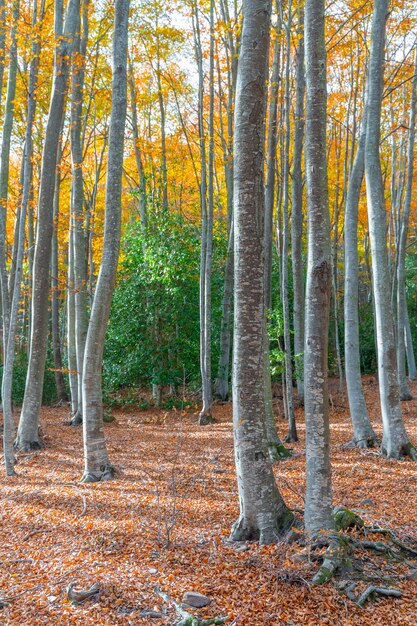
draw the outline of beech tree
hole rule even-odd
[[[308,235],[308,254],[306,296],[304,377],[306,435],[306,487],[305,520],[306,531],[313,533],[332,527],[331,507],[332,501],[329,443],[329,417],[327,377],[328,373],[328,334],[331,278],[330,247],[330,221],[329,216],[326,141],[326,109],[327,105],[325,28],[325,0],[307,0],[305,7],[306,85],[306,136],[305,141]]]
[[[84,471],[82,482],[94,482],[111,479],[115,472],[109,461],[106,444],[103,425],[102,380],[102,363],[105,337],[116,276],[119,255],[121,223],[121,202],[124,138],[127,107],[127,59],[129,0],[115,0],[113,47],[112,109],[110,120],[105,210],[105,226],[102,259],[91,311],[85,347],[82,389],[83,401]]]
[[[233,360],[233,421],[236,465],[240,507],[240,516],[233,527],[231,535],[232,540],[258,539],[263,544],[274,543],[292,522],[293,516],[286,506],[277,488],[270,461],[265,426],[264,363],[264,338],[266,332],[264,262],[264,214],[265,210],[263,169],[264,161],[265,117],[271,6],[270,0],[243,0],[243,27],[237,78],[234,147],[235,161],[234,165],[235,273],[234,309],[235,321]]]
[[[390,283],[386,238],[386,212],[380,156],[381,122],[381,112],[384,68],[385,32],[390,0],[379,0],[374,2],[370,58],[367,85],[367,102],[365,160],[365,172],[370,239],[372,254],[372,271],[375,308],[379,387],[383,426],[382,452],[386,457],[399,458],[404,455],[408,455],[417,460],[417,454],[406,433],[401,410],[393,316],[391,312],[390,291],[387,287]]]
[[[69,75],[73,36],[77,25],[77,15],[79,11],[79,0],[69,0],[64,25],[63,36],[58,38],[55,56],[53,86],[47,123],[45,133],[45,139],[42,158],[41,177],[38,204],[38,215],[33,267],[30,351],[24,399],[18,429],[16,445],[21,451],[40,447],[38,427],[42,396],[47,347],[48,321],[48,301],[50,278],[49,274],[53,231],[53,208],[59,140],[65,103]],[[59,0],[55,8],[59,11]]]

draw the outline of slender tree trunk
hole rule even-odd
[[[348,185],[344,220],[345,242],[344,322],[345,368],[349,406],[353,429],[353,443],[360,448],[373,447],[376,443],[376,435],[369,418],[363,391],[361,377],[359,341],[359,314],[358,267],[359,263],[358,250],[358,213],[360,194],[364,173],[364,165],[366,130],[366,109],[362,121],[361,134]]]
[[[331,277],[330,244],[330,224],[328,202],[327,162],[326,145],[326,53],[324,33],[325,0],[307,0],[305,12],[306,60],[306,165],[308,232],[308,253],[306,301],[305,356],[304,379],[305,391],[306,445],[306,482],[305,527],[308,532],[313,533],[332,527],[331,508],[332,504],[331,473],[329,449],[329,427],[327,379],[328,373],[328,337]]]
[[[103,423],[102,390],[102,363],[105,338],[116,276],[120,244],[121,216],[121,202],[124,138],[127,104],[127,56],[128,34],[129,0],[116,0],[114,22],[113,53],[112,108],[109,133],[108,166],[107,165],[105,227],[102,260],[93,301],[86,342],[83,375],[83,425],[85,466],[82,482],[91,482],[110,479],[114,476],[114,470],[110,464],[107,451]]]
[[[139,177],[139,211],[142,228],[146,229],[148,225],[147,210],[146,187],[146,180],[140,148],[139,141],[139,132],[137,112],[137,97],[132,65],[130,63],[129,68],[129,83],[130,91],[131,109],[132,115],[131,120],[133,137],[135,158]]]
[[[365,151],[365,170],[372,263],[373,285],[375,305],[379,385],[383,427],[382,453],[387,457],[398,458],[405,454],[417,459],[417,453],[410,443],[404,425],[401,411],[394,329],[390,303],[390,289],[386,289],[390,282],[386,241],[386,211],[384,197],[384,189],[380,161],[381,109],[384,65],[385,31],[389,7],[389,0],[379,0],[374,3],[370,60],[367,94],[368,99],[367,112],[367,127]]]
[[[64,36],[59,39],[56,52],[53,85],[42,159],[42,168],[38,204],[38,217],[34,258],[32,297],[32,311],[29,361],[23,405],[18,430],[16,445],[21,451],[39,447],[38,426],[42,396],[47,347],[49,286],[50,282],[50,263],[53,227],[53,201],[55,189],[55,178],[61,121],[64,114],[65,96],[67,88],[73,36],[77,21],[77,7],[79,0],[69,0],[64,29]]]
[[[288,426],[288,433],[286,441],[293,442],[298,440],[295,417],[292,381],[292,356],[288,284],[289,227],[289,205],[290,193],[289,189],[290,173],[290,135],[291,131],[290,122],[290,62],[291,46],[292,0],[288,1],[288,20],[285,26],[286,40],[285,83],[285,126],[283,172],[283,223],[281,265],[281,296],[283,311],[283,320],[285,367],[285,387],[284,391],[286,399]]]
[[[234,184],[235,246],[235,326],[233,362],[233,414],[236,464],[240,505],[240,516],[233,528],[231,537],[234,541],[256,539],[265,544],[275,542],[292,521],[293,516],[285,505],[277,488],[269,458],[268,445],[265,429],[264,352],[266,325],[265,315],[264,216],[265,211],[263,181],[266,93],[271,5],[270,0],[243,0],[243,26],[236,95],[234,152],[235,158]]]
[[[407,362],[408,372],[409,377],[413,380],[417,380],[417,370],[415,358],[414,354],[413,343],[409,318],[407,300],[405,303],[405,342]]]
[[[210,195],[213,189],[210,181],[212,174],[209,165],[209,198],[207,203],[207,176],[206,139],[203,114],[204,106],[204,79],[202,49],[198,6],[195,3],[193,15],[194,44],[198,70],[198,122],[200,141],[200,158],[201,164],[200,187],[201,219],[201,227],[202,233],[201,240],[200,273],[200,364],[202,383],[202,395],[203,405],[199,418],[200,425],[204,425],[213,421],[212,414],[211,356],[210,301],[206,300],[210,293],[212,242],[212,199]],[[210,99],[214,78],[212,71],[212,62],[210,58]],[[212,136],[212,127],[209,122],[209,153],[212,148]],[[212,43],[212,32],[209,39]]]
[[[14,104],[16,89],[17,61],[17,29],[20,5],[19,0],[17,0],[13,6],[9,72],[6,101],[4,114],[3,131],[0,164],[0,273],[3,329],[3,366],[2,389],[3,421],[3,444],[6,475],[10,476],[14,474],[15,457],[13,451],[13,442],[15,431],[12,406],[12,386],[14,353],[18,303],[13,309],[14,319],[11,318],[10,299],[6,261],[7,235],[6,225],[9,178],[9,165],[12,131],[14,116]]]
[[[277,114],[280,75],[281,43],[280,41],[281,31],[280,6],[278,7],[278,23],[276,27],[276,35],[273,48],[273,57],[268,110],[268,123],[266,147],[266,174],[265,197],[264,234],[264,252],[265,260],[264,264],[265,300],[266,308],[265,313],[266,317],[272,305],[272,266],[273,220],[276,185]],[[273,400],[270,361],[270,344],[268,332],[264,332],[264,383],[265,405],[265,424],[270,460],[274,461],[290,455],[282,443],[278,434],[273,407]]]
[[[54,201],[53,213],[54,229],[52,242],[51,265],[51,313],[52,343],[53,349],[55,382],[58,401],[67,403],[68,399],[63,372],[63,368],[59,320],[60,306],[60,299],[58,255],[58,228],[61,174],[59,165],[61,160],[61,146],[60,146],[57,160],[58,164],[56,174]]]
[[[302,368],[299,364],[304,354],[304,278],[302,252],[303,208],[302,156],[303,152],[304,126],[305,71],[304,64],[304,7],[302,1],[298,9],[298,41],[296,65],[296,94],[292,181],[291,249],[292,257],[293,293],[294,353],[295,357],[298,400],[300,404],[304,404],[304,386]]]
[[[73,246],[75,305],[75,336],[77,367],[77,383],[78,387],[77,398],[78,404],[76,413],[72,416],[71,424],[76,425],[82,423],[82,383],[85,347],[88,325],[88,316],[89,296],[88,292],[87,241],[85,229],[85,205],[83,171],[82,121],[84,94],[85,66],[86,52],[88,37],[88,0],[84,0],[82,8],[82,19],[78,14],[78,26],[74,40],[73,53],[74,57],[73,64],[71,98],[71,129],[70,134],[72,163],[71,224],[73,228]]]
[[[416,127],[417,79],[417,44],[415,51],[415,58],[414,75],[410,105],[410,114],[408,146],[408,157],[406,179],[406,188],[397,251],[397,353],[398,371],[400,390],[400,400],[411,400],[412,396],[407,382],[405,366],[405,327],[406,293],[405,265],[406,247],[413,188],[414,156]]]
[[[74,228],[70,225],[68,248],[68,278],[67,301],[67,353],[69,373],[70,405],[71,416],[76,415],[78,408],[78,388],[77,365],[76,342],[76,334],[75,330],[76,324],[75,301],[74,274],[74,251],[73,238]],[[73,425],[72,419],[70,424]]]

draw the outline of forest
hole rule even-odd
[[[11,626],[59,624],[202,626],[411,625],[417,624],[417,471],[417,250],[417,9],[415,0],[170,0],[0,0],[0,459],[0,623]]]

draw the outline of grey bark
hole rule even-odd
[[[88,316],[89,296],[88,292],[87,239],[85,228],[85,205],[83,171],[82,121],[83,111],[86,51],[88,38],[88,0],[84,0],[82,7],[82,16],[78,13],[78,22],[73,47],[74,56],[71,89],[71,128],[70,133],[72,165],[71,220],[73,231],[72,241],[73,245],[75,318],[75,338],[77,369],[77,410],[71,421],[72,425],[80,424],[82,420],[82,382],[85,346],[88,324]]]
[[[303,194],[302,163],[304,132],[305,69],[304,64],[304,7],[301,1],[298,10],[298,42],[296,64],[296,92],[293,159],[292,180],[291,248],[292,260],[293,290],[294,353],[295,357],[298,400],[302,405],[304,402],[304,387],[302,369],[300,362],[304,355],[304,279],[302,249],[303,215]]]
[[[140,148],[139,141],[139,130],[137,112],[137,97],[132,65],[129,63],[129,78],[130,96],[132,117],[131,117],[134,148],[135,157],[139,179],[139,213],[142,227],[146,229],[148,225],[147,210],[146,187],[146,180]]]
[[[386,288],[390,281],[386,240],[386,213],[380,157],[381,111],[384,65],[385,31],[389,8],[389,0],[379,0],[374,3],[370,60],[367,88],[368,103],[367,114],[367,127],[365,151],[365,171],[372,263],[373,286],[375,307],[378,363],[379,386],[383,428],[382,452],[386,457],[399,458],[406,453],[417,458],[415,450],[411,445],[405,430],[401,411],[394,329],[394,324],[390,304],[390,290]]]
[[[105,207],[105,226],[102,259],[91,312],[86,341],[83,374],[83,407],[84,465],[83,483],[111,479],[114,473],[109,461],[104,433],[102,397],[102,363],[105,338],[116,276],[120,244],[121,216],[121,202],[124,138],[127,104],[127,59],[129,0],[115,0],[113,47],[112,107],[110,124]]]
[[[290,176],[290,136],[291,132],[290,121],[290,70],[292,7],[292,0],[288,1],[288,18],[285,25],[286,41],[285,84],[285,107],[284,124],[285,128],[283,162],[283,221],[281,263],[281,298],[283,310],[283,318],[285,373],[285,392],[288,426],[288,433],[286,441],[294,442],[298,440],[295,417],[292,381],[292,356],[288,284],[289,227],[289,208],[290,192],[289,188]]]
[[[407,362],[408,374],[411,380],[417,380],[417,370],[415,358],[414,354],[413,343],[409,318],[407,302],[406,300],[405,305],[405,342]]]
[[[279,492],[272,472],[265,429],[264,358],[264,338],[266,331],[265,309],[264,244],[264,192],[263,185],[266,91],[270,29],[271,2],[267,0],[243,0],[243,26],[236,94],[234,150],[235,159],[234,182],[235,250],[235,291],[234,310],[235,325],[233,359],[233,417],[235,452],[240,508],[240,516],[230,533],[233,540],[257,540],[266,544],[275,542],[292,521],[292,515],[285,505]]]
[[[344,319],[345,371],[349,406],[353,429],[353,442],[360,448],[373,447],[376,443],[376,436],[369,418],[362,387],[360,363],[358,293],[358,211],[361,189],[364,173],[365,140],[366,136],[366,109],[365,109],[359,141],[350,176],[347,190],[344,220],[345,242]]]
[[[308,253],[306,299],[305,353],[304,368],[306,436],[306,481],[305,526],[307,531],[312,534],[332,527],[332,498],[329,441],[328,390],[327,384],[328,368],[328,336],[331,280],[330,239],[330,221],[329,217],[326,142],[326,54],[324,34],[324,19],[325,5],[324,0],[307,0],[305,11],[306,72],[306,140],[305,144],[308,230]]]
[[[18,303],[14,302],[15,306],[13,312],[15,317],[11,323],[10,299],[6,261],[7,236],[6,231],[7,207],[9,179],[9,165],[12,131],[14,116],[14,104],[16,89],[16,79],[18,63],[17,56],[17,29],[20,5],[18,0],[13,5],[9,71],[6,101],[4,115],[0,164],[0,274],[3,332],[3,366],[2,389],[3,419],[3,440],[5,467],[7,476],[14,475],[15,458],[13,451],[14,432],[15,428],[12,409],[12,384],[15,337]]]
[[[60,291],[58,275],[59,271],[58,262],[58,235],[59,203],[61,176],[59,164],[61,159],[61,147],[60,145],[57,163],[54,200],[53,214],[54,230],[52,241],[51,264],[51,316],[52,344],[53,350],[55,383],[57,394],[58,402],[67,402],[68,400],[63,373],[63,366],[61,342],[59,318],[60,310]]]
[[[405,195],[399,236],[397,250],[397,351],[398,373],[400,389],[400,400],[411,400],[412,396],[409,387],[406,376],[405,363],[405,334],[406,290],[405,262],[407,238],[413,189],[414,157],[416,126],[417,86],[417,44],[415,50],[414,79],[413,77],[410,107],[410,113],[408,147],[408,154],[405,189]]]
[[[24,398],[17,436],[16,445],[21,451],[39,447],[38,426],[41,405],[47,346],[48,318],[48,300],[50,277],[50,263],[53,228],[53,202],[55,187],[55,178],[61,121],[64,114],[64,109],[70,64],[72,41],[77,21],[77,8],[79,0],[69,0],[64,29],[64,37],[59,39],[55,56],[53,84],[42,158],[41,178],[38,202],[38,216],[33,271],[30,351]]]
[[[76,415],[78,408],[78,386],[77,365],[76,342],[76,335],[75,328],[76,324],[75,303],[74,272],[74,252],[73,235],[74,229],[70,224],[68,248],[68,278],[67,301],[67,354],[69,373],[70,405],[71,415]]]
[[[266,317],[272,305],[272,256],[273,220],[276,186],[277,120],[278,98],[279,85],[281,80],[280,73],[281,47],[281,29],[280,6],[278,21],[276,27],[276,37],[274,42],[271,78],[269,88],[270,92],[268,108],[268,122],[266,146],[266,173],[265,196],[264,232],[264,278]],[[264,333],[264,383],[265,405],[265,424],[269,453],[271,461],[277,460],[290,454],[284,447],[278,434],[273,407],[273,400],[270,364],[270,344],[268,332]]]
[[[199,306],[200,310],[200,365],[202,384],[202,394],[203,406],[199,416],[200,425],[211,423],[212,419],[211,348],[210,297],[211,271],[212,241],[212,211],[213,177],[212,165],[209,165],[209,171],[207,175],[206,137],[204,125],[204,78],[202,48],[198,6],[196,2],[193,8],[193,21],[194,43],[198,72],[198,124],[200,140],[200,160],[201,164],[200,185],[201,225],[200,286]],[[210,101],[212,97],[211,91],[213,87],[214,76],[212,72],[212,61],[210,57]],[[212,149],[212,126],[209,121],[209,154]],[[207,190],[207,181],[208,180],[210,189]],[[211,33],[210,42],[214,41]],[[212,104],[210,102],[210,117]],[[207,191],[209,191],[208,198],[207,202]]]

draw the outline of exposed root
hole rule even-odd
[[[386,596],[401,597],[402,593],[399,589],[394,589],[379,587],[371,585],[363,592],[357,601],[357,604],[362,608],[365,603],[372,595],[377,594]]]
[[[335,526],[335,532],[321,534],[300,554],[301,559],[308,556],[309,562],[323,558],[322,564],[312,580],[313,585],[321,585],[328,582],[337,575],[341,578],[348,572],[348,578],[358,578],[362,580],[370,580],[394,582],[401,579],[414,576],[415,566],[410,560],[417,560],[417,540],[407,537],[407,541],[399,539],[393,531],[377,526],[367,526],[359,515],[344,507],[339,506],[334,508],[333,515]],[[388,563],[396,563],[409,566],[411,574],[407,576],[400,572],[397,576],[385,577],[383,568],[371,572],[370,578],[363,570],[364,566],[370,561],[362,558],[358,552],[371,551]],[[402,593],[397,589],[374,586],[369,587],[359,598],[355,597],[352,590],[355,585],[351,580],[343,582],[339,588],[345,592],[349,599],[353,600],[361,607],[372,594],[400,597]],[[373,541],[368,538],[370,533],[386,536],[386,541],[379,540]],[[408,545],[410,541],[415,542],[415,546]],[[326,545],[327,549],[323,555],[322,550]],[[355,533],[346,533],[352,529]]]
[[[83,475],[80,482],[83,483],[92,483],[111,480],[115,478],[116,471],[113,466],[107,465],[109,466],[103,466],[98,470],[86,470]]]
[[[211,413],[212,412],[201,412],[199,415],[199,419],[198,424],[201,426],[209,425],[214,423],[216,421]]]
[[[259,545],[270,545],[279,542],[282,538],[290,529],[295,519],[293,514],[290,510],[285,508],[277,519],[275,525],[262,528],[248,524],[247,520],[244,516],[240,516],[238,520],[234,523],[229,540],[238,542],[249,541],[259,541]]]
[[[73,426],[77,426],[81,425],[83,421],[82,419],[82,415],[78,412],[73,415],[68,423],[68,425]]]

